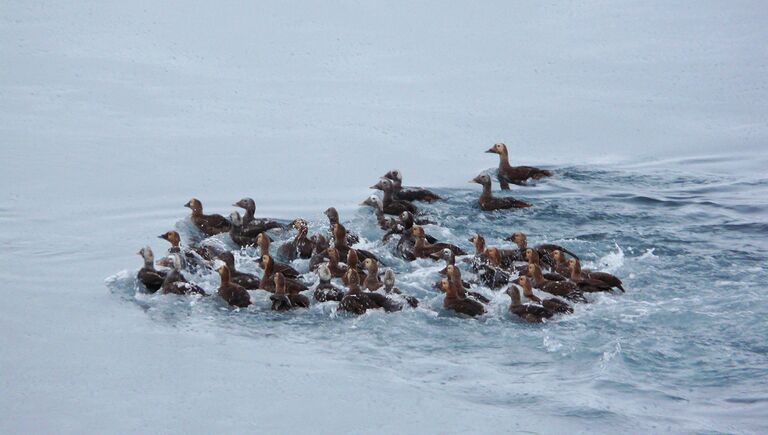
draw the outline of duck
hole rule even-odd
[[[174,230],[171,230],[157,237],[168,241],[171,245],[168,251],[168,254],[180,254],[181,268],[194,272],[199,269],[207,269],[211,267],[208,257],[210,254],[204,250],[181,247],[181,238],[178,232]]]
[[[417,207],[410,202],[401,200],[393,199],[394,187],[391,180],[385,178],[381,178],[378,183],[370,187],[373,189],[381,190],[383,193],[382,199],[383,207],[382,211],[386,214],[393,215],[398,215],[404,211],[408,211],[412,213],[417,213]]]
[[[332,276],[336,278],[341,278],[345,276],[349,268],[348,268],[347,264],[340,262],[340,254],[338,250],[334,247],[329,247],[326,251],[328,259],[327,266]]]
[[[367,273],[365,268],[363,262],[360,261],[357,250],[350,248],[347,252],[347,257],[346,262],[347,270],[352,269],[357,271],[359,279],[364,282],[367,277]],[[342,276],[342,280],[345,284],[349,284],[346,281],[347,276],[346,274]]]
[[[500,159],[497,176],[502,190],[509,190],[509,184],[523,185],[527,185],[527,180],[532,179],[536,180],[553,175],[551,171],[528,166],[522,166],[512,167],[509,163],[509,156],[507,146],[502,143],[497,143],[485,152],[498,154]]]
[[[528,276],[531,280],[532,286],[546,292],[558,296],[563,297],[571,301],[578,302],[587,302],[576,283],[569,281],[552,281],[548,280],[542,275],[541,270],[536,264],[528,264]]]
[[[340,255],[346,255],[351,248],[347,243],[346,237],[347,231],[343,225],[339,223],[334,225],[333,230],[334,247],[339,251]],[[363,260],[369,258],[373,259],[380,263],[379,259],[372,253],[366,250],[357,249],[357,253],[359,257]]]
[[[507,285],[510,280],[510,274],[502,268],[500,252],[498,248],[493,247],[485,250],[485,256],[477,258],[473,264],[473,269],[481,283],[490,288],[497,289]]]
[[[191,222],[207,237],[230,231],[231,223],[221,215],[215,214],[207,215],[203,213],[203,205],[198,199],[193,198],[184,205],[192,210]]]
[[[456,255],[466,255],[466,252],[454,245],[442,242],[432,243],[427,242],[423,228],[419,225],[414,225],[411,230],[411,233],[414,238],[413,255],[417,258],[433,258],[434,260],[433,254],[441,252],[444,249],[449,249]]]
[[[363,261],[363,266],[366,271],[366,276],[363,282],[363,288],[364,288],[370,291],[374,291],[380,289],[384,284],[379,277],[378,268],[378,263],[374,260],[369,258]]]
[[[259,253],[260,255],[256,261],[259,266],[263,268],[263,266],[261,262],[264,255],[271,255],[270,250],[271,243],[270,238],[264,233],[257,235],[257,245],[259,248]],[[280,272],[285,276],[291,278],[298,278],[300,274],[296,269],[289,265],[281,262],[274,261],[273,269],[275,273]]]
[[[578,256],[560,245],[552,244],[540,244],[533,247],[539,252],[540,260],[549,267],[555,267],[555,262],[552,254],[556,249],[575,258],[578,259]],[[504,240],[514,242],[523,253],[528,248],[527,241],[527,236],[521,232],[514,232]]]
[[[255,275],[238,271],[235,266],[235,260],[234,255],[230,252],[226,252],[219,255],[218,259],[224,262],[229,270],[229,278],[232,283],[239,285],[248,290],[255,290],[259,289],[260,283],[260,279]]]
[[[319,265],[316,271],[319,281],[313,292],[314,299],[319,302],[334,301],[340,301],[344,298],[344,293],[342,289],[336,286],[331,282],[332,276],[327,262]]]
[[[229,232],[229,236],[234,243],[240,247],[252,246],[257,244],[257,237],[263,233],[245,233],[243,229],[243,221],[240,215],[236,210],[230,214],[231,226]]]
[[[518,283],[523,289],[524,296],[531,301],[541,305],[546,309],[554,313],[561,313],[566,314],[573,313],[573,308],[566,302],[558,298],[553,297],[544,299],[543,300],[534,294],[530,280],[527,276],[522,276],[518,278]]]
[[[490,211],[505,209],[515,209],[532,207],[532,204],[510,197],[493,197],[491,190],[491,180],[489,176],[482,173],[469,182],[483,185],[483,191],[479,198],[479,206],[481,210]]]
[[[330,207],[325,210],[324,214],[328,217],[330,225],[330,231],[333,235],[333,229],[335,225],[340,223],[338,211],[334,207]],[[358,236],[350,232],[346,232],[346,241],[348,245],[354,245],[360,241]]]
[[[252,198],[246,197],[233,204],[233,206],[246,210],[242,220],[243,229],[244,233],[256,235],[259,233],[274,229],[284,229],[286,225],[270,218],[255,218],[255,202]]]
[[[275,273],[273,278],[275,290],[274,294],[270,295],[270,300],[272,301],[271,310],[276,311],[286,311],[297,308],[308,308],[310,304],[309,300],[306,296],[299,293],[288,293],[287,290],[286,279],[282,273]]]
[[[274,259],[269,255],[262,255],[262,266],[264,271],[260,281],[260,289],[273,293],[275,292],[274,279],[273,275],[277,272],[274,271]],[[296,279],[285,277],[286,290],[290,293],[296,293],[307,290],[307,286],[298,280]]]
[[[297,258],[307,259],[311,257],[314,247],[311,240],[307,237],[308,231],[307,223],[302,219],[296,219],[293,223],[294,228],[297,230],[297,234],[293,240],[285,243],[278,248],[278,257],[286,260],[291,261]]]
[[[163,270],[156,270],[154,263],[154,255],[150,247],[146,246],[136,253],[143,258],[144,266],[137,272],[137,278],[150,293],[154,293],[161,288],[167,272]]]
[[[552,269],[559,274],[563,276],[570,276],[570,269],[567,262],[565,255],[559,250],[556,249],[552,251],[552,256],[554,263]]]
[[[521,303],[521,297],[518,289],[514,286],[510,286],[506,292],[512,299],[509,309],[510,313],[514,314],[529,323],[541,323],[545,321],[545,319],[551,318],[554,314],[553,312],[539,305]]]
[[[447,269],[448,266],[455,266],[455,256],[450,249],[444,249],[441,253],[440,258],[446,262],[446,267],[437,272],[440,276],[448,276]],[[442,291],[442,285],[440,279],[435,283],[434,287]],[[462,286],[466,289],[470,289],[470,284],[467,282],[462,280]]]
[[[319,265],[327,261],[327,250],[330,246],[329,242],[324,235],[318,233],[310,237],[313,244],[313,252],[309,262],[309,271],[315,271]]]
[[[484,304],[490,303],[490,299],[478,292],[465,290],[470,286],[461,278],[461,273],[459,268],[455,266],[449,266],[447,269],[446,275],[451,285],[455,285],[458,293],[463,297],[468,297],[476,300]]]
[[[158,264],[171,269],[166,275],[161,288],[163,294],[197,294],[205,296],[206,292],[199,286],[186,280],[181,271],[182,264],[181,255],[177,253],[173,253],[159,260]]]
[[[408,244],[408,250],[412,250],[412,245],[415,240],[411,236],[411,231],[414,225],[425,225],[433,223],[425,219],[415,219],[413,214],[407,211],[403,211],[400,215],[396,224],[382,237],[382,241],[386,243],[392,236],[399,234],[401,237],[398,243],[398,249],[404,249],[399,245]],[[425,233],[425,238],[428,243],[438,243],[437,239],[429,234]],[[406,235],[410,236],[404,239],[402,235]]]
[[[524,255],[518,250],[496,248],[499,256],[499,264],[501,268],[513,270],[515,262],[526,261]],[[484,237],[477,233],[468,240],[475,248],[475,257],[480,258],[485,260],[487,252],[486,243]]]
[[[391,180],[394,188],[393,195],[394,199],[398,200],[415,201],[422,201],[430,203],[441,199],[441,197],[427,189],[419,187],[402,187],[402,175],[400,171],[396,169],[388,171],[382,178]]]
[[[388,312],[398,311],[402,309],[402,305],[388,298],[383,294],[371,292],[363,292],[359,286],[360,279],[356,270],[350,269],[347,273],[348,290],[339,305],[339,310],[361,315],[370,309],[383,309]]]
[[[390,295],[398,295],[406,301],[412,308],[417,308],[419,303],[417,298],[408,295],[404,295],[399,288],[395,287],[395,272],[391,269],[387,269],[385,272],[383,281],[385,294]]]
[[[388,232],[392,230],[399,223],[394,218],[390,218],[385,215],[383,211],[383,201],[379,196],[372,194],[359,205],[364,206],[368,206],[373,208],[375,217],[380,228],[381,229]]]
[[[225,264],[220,266],[217,270],[221,278],[221,282],[217,292],[220,297],[231,306],[242,308],[248,307],[251,303],[250,295],[244,287],[236,283],[231,281],[230,268]]]
[[[441,281],[442,288],[445,292],[445,296],[443,304],[444,309],[452,311],[464,316],[473,317],[479,316],[485,314],[485,309],[481,303],[473,299],[468,298],[462,295],[459,291],[462,285],[457,285],[447,278],[443,278]]]
[[[588,290],[585,287],[585,291],[607,291],[617,288],[623,292],[625,292],[622,281],[612,274],[605,272],[595,272],[581,268],[579,260],[574,258],[568,260],[569,268],[571,272],[570,278],[571,280],[589,288]]]
[[[527,260],[529,264],[535,264],[540,268],[542,267],[539,256],[538,251],[532,248],[527,248],[525,251],[525,255]],[[564,281],[568,278],[556,272],[545,272],[547,273],[542,273],[545,278],[551,281]],[[527,265],[525,269],[520,271],[520,275],[527,275],[528,271]]]

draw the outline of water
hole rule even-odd
[[[484,235],[491,246],[505,245],[502,239],[514,231],[526,231],[531,241],[559,243],[580,254],[586,266],[612,272],[624,279],[627,294],[594,294],[591,304],[577,305],[574,315],[559,317],[543,326],[522,324],[507,313],[509,298],[504,293],[479,289],[493,299],[488,314],[476,321],[459,319],[441,309],[442,297],[432,286],[444,264],[425,259],[410,263],[392,257],[368,208],[344,210],[345,225],[363,237],[360,247],[375,251],[386,265],[397,271],[400,289],[421,299],[421,308],[394,314],[374,312],[358,317],[336,314],[336,303],[315,304],[308,310],[278,314],[270,312],[267,293],[253,292],[255,306],[234,314],[218,300],[144,294],[138,290],[134,275],[140,259],[133,259],[133,267],[107,278],[107,286],[115,297],[129,302],[124,308],[138,307],[159,326],[242,335],[256,341],[283,340],[303,347],[302,352],[324,354],[356,365],[382,371],[408,385],[435,387],[469,405],[478,404],[514,409],[530,416],[551,416],[574,421],[576,427],[588,423],[625,430],[756,431],[764,427],[768,385],[768,349],[763,338],[768,328],[768,310],[762,284],[768,280],[766,230],[768,226],[768,179],[689,171],[707,164],[706,160],[611,168],[586,166],[558,168],[557,177],[532,188],[514,190],[514,194],[537,205],[531,210],[485,213],[474,206],[478,188],[437,190],[447,201],[421,207],[438,221],[440,226],[427,226],[427,232],[471,250],[468,238],[476,232]],[[184,239],[197,235],[186,219],[168,219],[179,207],[172,207],[157,220],[159,234],[163,223],[181,230]],[[327,226],[318,209],[301,215],[312,219],[311,231],[325,231]],[[214,292],[218,279],[211,275],[196,278]],[[241,251],[242,268],[256,271],[248,252]],[[295,266],[306,271],[306,261],[297,260]]]
[[[477,5],[428,1],[392,7],[390,2],[288,2],[228,3],[150,2],[74,4],[8,0],[0,8],[0,382],[0,433],[350,433],[372,428],[381,433],[598,432],[767,433],[766,280],[768,88],[765,3],[677,2],[538,4],[492,1]],[[332,205],[398,273],[399,286],[422,299],[422,308],[389,315],[374,312],[359,318],[334,315],[332,303],[288,315],[267,312],[265,296],[254,292],[257,305],[235,313],[214,300],[138,295],[133,277],[141,263],[136,250],[149,243],[158,254],[167,248],[156,236],[174,227],[190,235],[183,205],[194,195],[211,212],[228,213],[234,200],[251,195],[260,215],[311,219],[313,232],[325,228],[322,210]],[[428,232],[468,248],[467,235],[479,230],[494,246],[512,231],[526,231],[532,242],[556,241],[581,253],[587,265],[615,272],[628,284],[626,295],[596,295],[592,303],[544,325],[524,325],[507,316],[508,297],[494,295],[489,315],[472,322],[445,314],[432,287],[438,266],[426,260],[407,265],[387,255],[369,210],[357,207],[376,177],[393,168],[401,168],[407,184],[433,186],[449,199],[426,208],[441,224]],[[507,214],[481,214],[470,206],[480,188],[466,182],[497,161],[483,151],[497,141],[507,142],[516,163],[551,167],[558,175],[534,187],[512,191],[537,207]],[[216,276],[196,277],[208,290],[216,287]]]

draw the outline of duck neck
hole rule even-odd
[[[245,225],[251,222],[255,219],[255,207],[250,207],[250,206],[245,209],[245,213],[242,219],[243,219],[243,224]]]
[[[500,167],[504,167],[505,168],[510,167],[509,160],[508,152],[504,150],[504,152],[499,153],[500,165]]]
[[[481,194],[481,198],[484,199],[490,199],[492,196],[491,183],[487,183],[482,185],[483,186],[483,190]]]
[[[270,255],[270,243],[268,237],[267,238],[265,233],[264,235],[265,236],[260,239],[258,244],[260,249],[260,255]]]
[[[225,269],[220,271],[220,275],[221,281],[220,287],[224,287],[229,284],[230,278],[230,273],[228,269]]]
[[[382,190],[383,194],[382,198],[383,204],[387,205],[388,204],[392,202],[392,197],[393,193],[392,190],[387,189],[389,190]]]

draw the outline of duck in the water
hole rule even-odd
[[[519,291],[515,285],[508,287],[506,293],[511,297],[512,301],[509,310],[511,313],[516,315],[525,321],[531,323],[541,323],[546,319],[551,318],[554,314],[553,312],[540,305],[528,304],[522,304]]]
[[[339,218],[338,212],[333,206],[325,210],[324,214],[328,217],[330,225],[330,233],[333,234],[333,230],[335,225],[340,223]],[[346,240],[348,245],[353,245],[359,242],[359,238],[357,235],[347,232],[346,236]]]
[[[370,291],[375,291],[382,287],[384,284],[379,277],[378,264],[375,260],[369,258],[363,261],[363,266],[366,271],[366,276],[363,282],[363,288],[364,288]]]
[[[285,225],[273,219],[267,218],[255,218],[255,200],[246,197],[233,204],[233,206],[243,208],[245,211],[242,222],[243,222],[243,231],[246,233],[255,233],[254,236],[259,233],[267,231],[271,229],[282,229],[286,227]]]
[[[573,258],[567,261],[571,274],[569,279],[582,285],[588,286],[590,290],[585,289],[584,291],[609,291],[616,287],[624,292],[623,284],[621,280],[612,274],[605,272],[594,272],[586,269],[582,269],[578,259]]]
[[[307,223],[302,219],[296,219],[293,224],[294,228],[297,230],[297,234],[293,240],[285,243],[278,248],[278,256],[283,259],[291,261],[297,258],[307,259],[311,257],[313,249],[314,248],[311,240],[307,237],[308,231]]]
[[[347,278],[349,289],[339,305],[339,310],[350,312],[358,315],[363,314],[369,309],[378,309],[383,308],[386,312],[398,311],[402,309],[401,305],[381,294],[372,292],[363,292],[359,284],[360,280],[357,271],[350,269],[347,274]]]
[[[244,247],[256,245],[258,236],[263,233],[257,233],[253,234],[244,232],[243,227],[243,221],[240,215],[236,210],[230,214],[231,226],[229,232],[230,237],[233,242],[240,247]]]
[[[364,282],[367,277],[366,269],[364,266],[364,262],[360,260],[357,250],[350,248],[347,252],[346,265],[348,269],[346,270],[352,269],[356,270],[361,281]],[[348,275],[346,273],[342,278],[343,284],[349,284],[346,280]]]
[[[559,250],[553,250],[552,255],[554,262],[553,271],[554,271],[563,276],[570,276],[570,269],[566,258],[564,254]]]
[[[225,264],[216,269],[220,276],[221,282],[217,292],[219,296],[231,306],[243,308],[248,307],[251,303],[250,296],[245,288],[231,281],[230,269]]]
[[[466,316],[473,317],[481,315],[485,313],[485,309],[481,303],[475,300],[463,296],[459,291],[461,287],[460,283],[457,285],[454,280],[449,280],[448,278],[444,278],[441,282],[443,290],[445,291],[445,296],[443,304],[444,308]]]
[[[384,235],[382,239],[385,243],[392,235],[399,234],[410,234],[414,225],[422,225],[435,224],[431,221],[423,218],[415,218],[411,212],[405,211],[399,215],[397,222],[398,224],[392,227],[389,232]],[[428,243],[436,243],[438,240],[434,237],[428,234],[424,234]]]
[[[361,203],[360,205],[368,206],[373,208],[378,223],[380,228],[385,231],[389,231],[393,229],[398,223],[394,218],[390,218],[386,217],[383,211],[383,201],[379,196],[372,194]]]
[[[386,178],[392,181],[394,189],[393,193],[394,199],[399,200],[433,202],[442,198],[438,195],[426,189],[419,187],[402,187],[402,173],[396,169],[386,173],[383,178]]]
[[[462,278],[460,270],[457,266],[449,266],[447,269],[446,275],[452,285],[457,286],[457,293],[463,297],[472,298],[484,304],[489,304],[490,299],[478,292],[466,290],[470,287]],[[442,286],[440,288],[442,291]]]
[[[582,292],[576,283],[569,281],[551,281],[546,279],[543,275],[540,268],[534,264],[528,264],[528,277],[530,278],[532,286],[548,293],[565,298],[571,301],[578,302],[587,302]]]
[[[482,210],[489,211],[504,209],[515,209],[532,207],[532,205],[524,201],[519,200],[512,197],[494,197],[491,191],[491,180],[489,176],[482,173],[469,182],[483,185],[483,190],[479,198],[479,205]]]
[[[181,271],[181,255],[174,253],[158,261],[158,264],[171,269],[166,275],[161,288],[164,294],[195,294],[206,295],[205,291],[200,287],[193,283],[187,281],[184,277]]]
[[[333,231],[334,247],[339,251],[340,255],[345,256],[351,248],[347,243],[346,237],[347,231],[345,227],[341,224],[334,224]],[[358,249],[357,252],[359,258],[364,259],[370,258],[380,262],[378,258],[372,253],[366,250]]]
[[[399,288],[395,287],[395,274],[393,270],[387,269],[385,272],[383,281],[384,287],[384,292],[388,295],[398,295],[406,301],[412,308],[416,308],[418,305],[418,299],[412,296],[403,294]]]
[[[207,215],[203,213],[203,205],[198,199],[193,198],[184,206],[191,209],[192,213],[191,218],[192,223],[204,234],[207,236],[211,236],[229,231],[231,224],[228,220],[221,215],[215,214]]]
[[[502,268],[510,269],[514,268],[514,263],[517,261],[526,261],[524,255],[519,250],[513,249],[504,249],[496,248],[500,258],[499,263]],[[485,260],[487,252],[485,238],[479,234],[474,234],[469,240],[475,248],[475,256],[476,258]]]
[[[497,175],[502,190],[508,190],[510,183],[518,185],[526,185],[529,179],[537,180],[542,178],[551,176],[553,172],[529,166],[522,166],[512,167],[509,162],[509,155],[506,145],[502,143],[498,143],[485,152],[488,153],[495,153],[499,155],[500,161]]]
[[[440,258],[446,262],[446,266],[437,273],[443,277],[448,275],[447,271],[448,266],[455,266],[455,256],[450,249],[443,249]],[[462,286],[466,289],[470,289],[470,284],[467,282],[462,280]],[[442,290],[442,285],[439,279],[435,284],[435,288]]]
[[[327,238],[323,235],[318,233],[309,238],[313,244],[313,252],[309,262],[309,271],[315,271],[319,265],[327,261],[327,249],[331,246]]]
[[[500,252],[498,248],[493,247],[486,250],[485,256],[480,258],[473,264],[473,268],[480,282],[486,286],[495,289],[500,288],[508,284],[510,280],[510,274],[502,268],[501,257]]]
[[[529,264],[534,264],[543,270],[538,251],[530,247],[525,250],[525,257]],[[542,272],[543,276],[547,279],[551,281],[564,281],[568,278],[556,272]],[[519,272],[521,276],[527,276],[528,272],[527,264],[522,271],[521,269]]]
[[[255,261],[263,268],[261,261],[264,255],[271,255],[270,248],[271,243],[269,237],[264,233],[257,235],[257,243],[259,250],[260,257]],[[280,272],[285,276],[291,278],[298,278],[299,272],[291,266],[287,264],[274,261],[273,267],[275,273]]]
[[[385,214],[398,215],[404,211],[408,211],[412,213],[417,213],[417,207],[408,201],[398,200],[394,199],[393,195],[394,193],[394,187],[392,181],[383,177],[378,183],[370,187],[373,189],[377,189],[383,192],[382,200],[383,206],[383,211]]]
[[[275,272],[274,269],[274,259],[268,255],[262,255],[262,265],[264,272],[260,281],[260,289],[273,293],[275,292],[274,277]],[[296,293],[307,290],[307,286],[295,279],[285,277],[286,288],[289,293]]]
[[[193,272],[199,269],[206,269],[210,267],[210,263],[206,257],[210,254],[202,250],[185,247],[181,248],[181,238],[178,232],[174,230],[171,230],[157,237],[168,241],[171,245],[168,251],[168,254],[180,254],[180,259],[182,268]]]
[[[274,294],[270,295],[270,299],[272,302],[271,309],[274,311],[286,311],[297,308],[309,308],[310,302],[306,296],[299,293],[288,293],[286,287],[286,278],[280,273],[276,273],[273,278],[275,290]]]
[[[433,255],[440,252],[444,249],[449,249],[456,255],[466,255],[465,251],[455,245],[443,242],[431,243],[427,242],[425,233],[422,227],[418,225],[414,225],[411,230],[411,233],[414,238],[413,255],[417,258],[434,258]]]
[[[218,258],[225,263],[229,270],[229,277],[231,282],[241,286],[249,290],[259,290],[260,280],[256,275],[238,271],[235,266],[235,260],[234,255],[230,252],[226,252],[219,255]]]
[[[553,297],[551,298],[547,298],[543,300],[534,294],[530,280],[527,276],[521,276],[518,280],[519,285],[524,288],[523,289],[524,296],[531,301],[540,304],[546,309],[554,313],[561,313],[565,314],[573,312],[573,308],[566,302],[558,298]]]
[[[319,281],[313,292],[314,299],[319,302],[334,301],[341,301],[344,296],[343,290],[332,283],[332,275],[327,264],[324,263],[319,265],[316,271],[319,279]]]
[[[154,255],[150,247],[146,246],[136,253],[143,257],[144,265],[137,274],[137,278],[145,287],[150,293],[154,293],[161,288],[167,272],[162,270],[156,270],[154,262]]]
[[[553,244],[542,244],[534,246],[534,247],[538,252],[541,262],[545,264],[549,267],[555,267],[555,261],[552,254],[556,249],[577,259],[579,258],[574,253],[559,245]],[[505,240],[514,242],[523,253],[528,248],[527,237],[523,232],[515,232],[505,239]]]
[[[339,278],[345,277],[348,270],[348,266],[340,261],[340,253],[335,247],[331,247],[326,250],[328,258],[328,268],[332,276],[332,277]]]

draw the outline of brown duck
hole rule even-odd
[[[206,236],[210,236],[229,231],[231,225],[229,221],[221,215],[215,214],[207,215],[203,213],[203,205],[198,199],[194,198],[184,205],[192,210],[191,219],[192,223]]]
[[[286,311],[297,308],[307,308],[310,304],[309,300],[306,296],[299,293],[288,293],[287,290],[286,278],[280,273],[275,273],[273,278],[275,290],[274,294],[270,295],[270,300],[272,301],[271,308],[274,311]]]
[[[223,265],[217,269],[221,279],[221,282],[217,292],[220,297],[230,305],[236,307],[244,308],[251,305],[250,296],[245,288],[231,281],[230,269],[225,265]]]
[[[498,143],[485,152],[488,153],[494,153],[498,154],[500,160],[498,170],[497,177],[503,190],[509,190],[509,184],[523,185],[527,185],[527,180],[532,179],[537,180],[542,178],[551,176],[553,172],[529,166],[518,166],[514,167],[510,165],[508,151],[506,145],[502,143]]]
[[[504,209],[515,209],[531,207],[531,204],[511,197],[494,197],[491,190],[491,180],[489,176],[482,173],[469,182],[483,185],[483,190],[479,198],[479,205],[482,210],[489,211]]]

